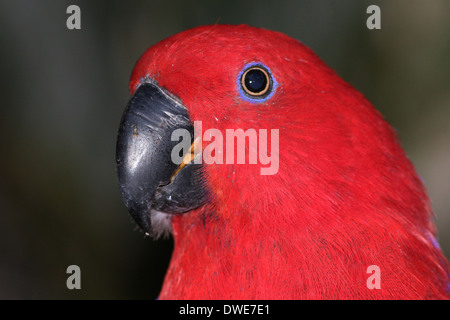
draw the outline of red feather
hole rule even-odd
[[[147,50],[135,67],[130,84],[131,93],[143,78],[149,77],[183,101],[193,121],[202,121],[203,131],[209,128],[226,129],[279,129],[279,172],[274,175],[261,175],[259,165],[212,164],[204,166],[205,179],[211,192],[211,202],[202,208],[174,218],[172,222],[175,248],[159,299],[449,299],[448,263],[437,246],[431,208],[423,186],[412,165],[399,145],[394,131],[367,100],[323,63],[312,51],[299,42],[280,33],[246,26],[215,25],[196,28],[183,32],[161,42]],[[250,62],[260,62],[269,67],[278,84],[275,94],[264,103],[255,104],[241,99],[235,82],[243,67]],[[366,272],[369,265],[378,265],[381,272],[381,289],[368,289],[366,283],[369,276]]]

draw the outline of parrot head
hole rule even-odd
[[[279,205],[282,200],[298,198],[311,201],[320,196],[317,190],[311,190],[312,182],[317,185],[319,176],[333,172],[332,166],[355,166],[359,159],[360,148],[371,142],[371,130],[388,130],[376,112],[370,108],[360,95],[341,80],[310,50],[299,42],[280,33],[244,26],[215,25],[197,28],[180,33],[148,49],[135,66],[130,83],[131,98],[122,118],[117,145],[117,165],[122,194],[131,214],[141,228],[152,235],[162,220],[167,222],[174,216],[202,207],[207,211],[226,215],[243,207],[252,208],[254,217],[261,211],[257,208]],[[171,156],[180,140],[172,138],[176,129],[185,129],[190,135],[189,147],[194,140],[194,122],[201,123],[201,131],[197,132],[201,139],[200,153],[212,142],[217,142],[214,155],[219,162],[194,164],[193,158],[198,152],[181,165],[172,161]],[[226,133],[227,129],[255,130],[256,144],[247,136],[243,163],[237,163],[239,149],[235,148],[233,162],[226,155],[230,146]],[[276,171],[272,174],[261,174],[265,165],[258,163],[249,164],[250,155],[258,155],[259,142],[271,153]],[[222,149],[216,136],[211,139],[210,129],[215,129],[222,133]],[[274,131],[279,133],[277,141],[271,141]],[[266,130],[264,136],[259,135],[260,130]],[[352,126],[359,118],[361,123]],[[352,102],[357,99],[361,101],[357,104]],[[228,209],[219,213],[224,206]],[[270,217],[257,217],[262,220]]]
[[[117,174],[123,198],[133,218],[146,233],[157,236],[171,230],[175,239],[175,249],[163,289],[164,297],[173,297],[174,292],[183,297],[301,297],[338,296],[340,282],[323,284],[331,289],[319,293],[314,280],[319,269],[338,280],[353,277],[352,259],[343,257],[344,247],[360,259],[362,265],[381,264],[380,249],[370,251],[371,244],[384,242],[386,237],[404,245],[408,242],[434,250],[431,245],[408,234],[420,234],[421,239],[433,239],[434,231],[428,199],[412,165],[397,142],[396,134],[378,112],[362,95],[322,62],[318,56],[303,44],[281,33],[247,26],[215,25],[199,27],[179,33],[149,48],[136,63],[130,82],[131,97],[121,120],[117,143]],[[214,279],[223,274],[232,280],[223,280],[219,286]],[[206,295],[193,294],[201,282]],[[336,270],[345,270],[345,276],[337,277]],[[365,272],[358,269],[355,273],[364,276]],[[223,294],[218,293],[220,288],[226,288]]]

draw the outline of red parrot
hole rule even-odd
[[[448,299],[450,295],[448,263],[438,245],[431,206],[423,185],[411,163],[400,146],[395,132],[366,98],[324,64],[314,52],[298,41],[278,32],[242,25],[213,25],[199,27],[179,33],[149,48],[138,61],[132,74],[130,85],[131,98],[121,120],[117,143],[117,174],[123,198],[133,218],[146,233],[157,236],[170,231],[174,238],[174,249],[159,299]],[[242,154],[227,139],[225,147],[220,146],[221,139],[228,138],[226,130],[245,131],[245,162],[236,161]],[[177,128],[189,133],[189,151],[179,154],[186,160],[183,164],[173,161],[173,151],[181,142],[173,136]],[[256,164],[248,160],[265,144],[272,159],[272,172],[262,172],[270,166],[260,157]],[[199,154],[203,154],[205,161],[195,162]],[[250,133],[256,133],[257,145]],[[202,129],[193,128],[199,122]],[[208,157],[216,161],[207,163]]]

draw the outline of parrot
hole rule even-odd
[[[173,235],[174,248],[158,299],[204,300],[208,299],[269,300],[399,300],[448,299],[450,295],[449,264],[438,243],[434,215],[424,184],[402,147],[396,132],[364,95],[344,80],[303,43],[280,32],[244,25],[216,24],[196,27],[176,34],[149,47],[138,60],[132,72],[129,86],[130,98],[120,121],[116,145],[116,171],[122,198],[131,216],[144,233],[155,238]]]

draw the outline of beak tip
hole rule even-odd
[[[141,186],[146,184],[141,181],[141,176],[133,174],[128,166],[127,166],[125,161],[122,161],[123,156],[119,156],[116,158],[117,166],[117,175],[119,183],[119,187],[124,203],[127,208],[129,213],[140,229],[147,233],[152,233],[150,207],[151,209],[151,198],[147,195],[152,193],[153,188],[147,188]],[[144,192],[148,190],[148,194]]]
[[[125,200],[125,204],[128,209],[128,211],[133,219],[142,231],[146,233],[152,233],[152,229],[151,216],[150,212],[149,205],[145,203],[138,203],[130,199]],[[123,199],[126,199],[125,195]]]

